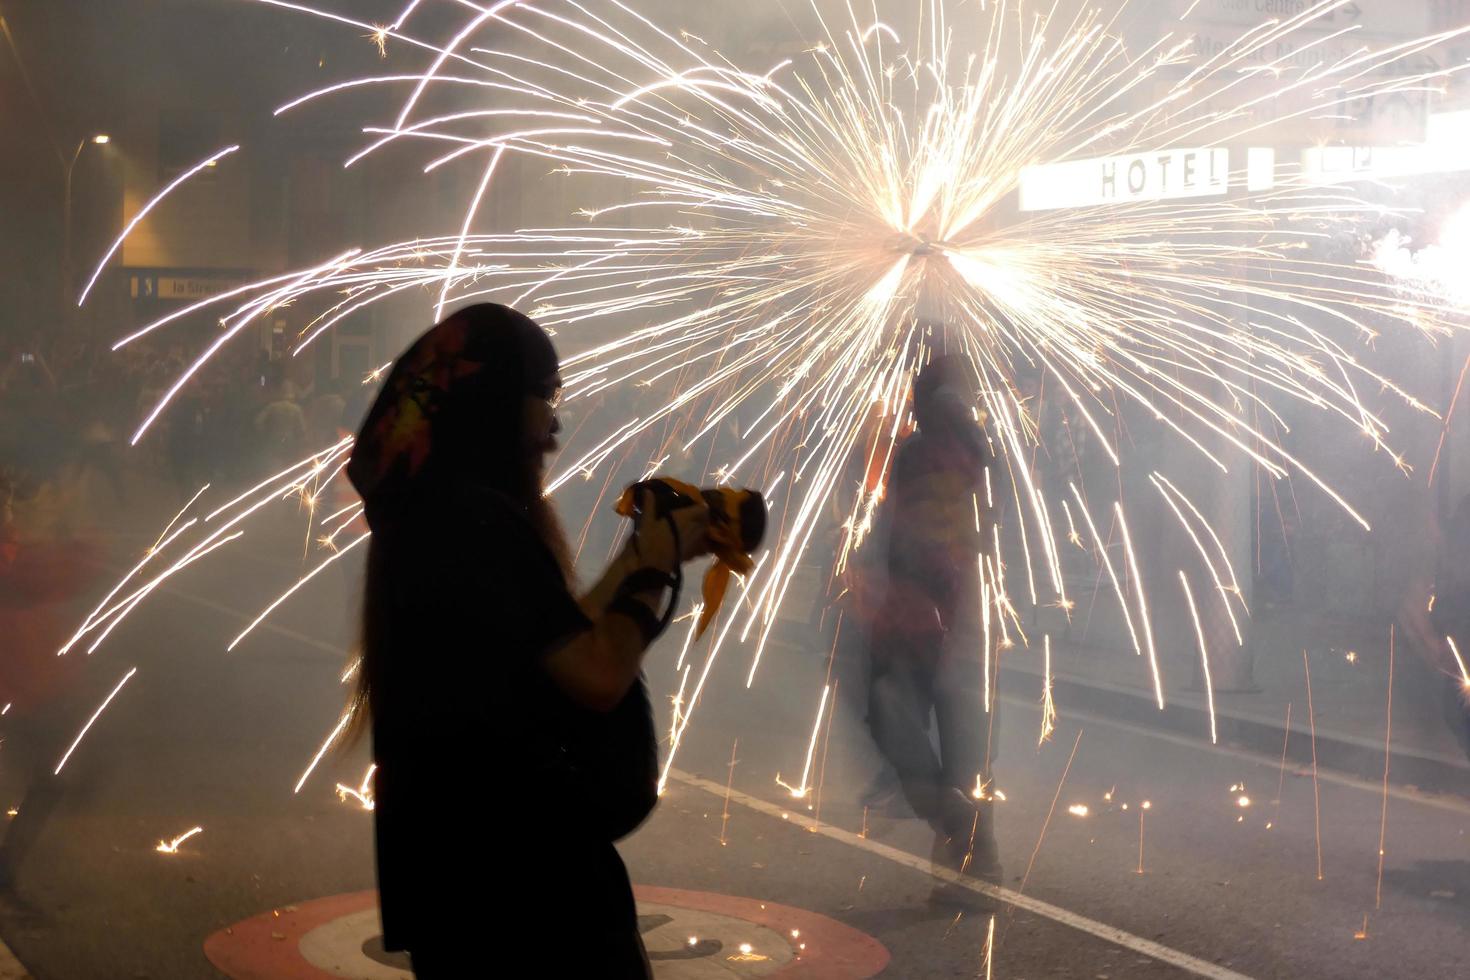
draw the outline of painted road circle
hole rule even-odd
[[[861,980],[878,974],[889,963],[889,951],[874,938],[817,913],[779,904],[706,892],[636,886],[640,929],[658,980],[735,980],[768,976],[780,980]],[[216,932],[205,941],[204,952],[213,965],[233,980],[412,980],[406,956],[382,950],[375,891],[367,891],[311,901],[261,914]]]

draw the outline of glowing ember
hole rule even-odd
[[[159,840],[155,850],[161,853],[172,854],[178,853],[179,845],[202,832],[202,827],[197,826],[171,840]]]
[[[892,463],[888,452],[874,455],[878,491],[849,487],[849,464],[866,452],[869,419],[895,438],[905,423],[913,374],[939,349],[967,358],[998,459],[986,501],[1008,512],[1020,554],[1001,555],[1001,535],[977,554],[989,693],[991,658],[1028,640],[1031,610],[1073,610],[1057,542],[1081,546],[1107,580],[1136,654],[1146,658],[1156,707],[1166,704],[1145,582],[1161,580],[1129,533],[1171,515],[1188,534],[1204,572],[1180,579],[1194,622],[1210,705],[1214,699],[1200,611],[1212,603],[1234,623],[1246,606],[1225,546],[1184,492],[1131,455],[1133,414],[1186,447],[1201,466],[1308,484],[1364,529],[1368,521],[1284,440],[1271,399],[1340,420],[1394,461],[1387,423],[1357,393],[1373,390],[1419,414],[1430,409],[1349,346],[1373,339],[1366,321],[1400,335],[1454,338],[1465,329],[1458,275],[1424,278],[1409,295],[1366,262],[1327,259],[1303,247],[1384,219],[1384,209],[1344,184],[1325,191],[1288,167],[1266,192],[1233,184],[1230,148],[1220,197],[1089,206],[1059,215],[1031,200],[1051,164],[1189,146],[1237,147],[1256,126],[1254,98],[1239,87],[1268,53],[1327,23],[1337,4],[1259,26],[1219,53],[1197,54],[1189,41],[1165,36],[1141,54],[1111,35],[1111,15],[1098,10],[1062,15],[1011,0],[969,5],[920,0],[920,12],[945,27],[905,39],[847,7],[846,44],[819,44],[784,62],[746,67],[620,3],[596,7],[567,0],[441,5],[448,32],[435,44],[415,2],[387,27],[302,3],[265,2],[346,28],[349,42],[413,47],[430,58],[416,73],[338,79],[281,107],[281,113],[344,93],[393,93],[391,112],[372,106],[368,145],[347,163],[390,149],[428,148],[425,171],[460,166],[475,188],[456,232],[367,245],[344,243],[316,264],[243,284],[173,310],[119,341],[119,348],[171,326],[209,326],[214,338],[145,415],[135,443],[213,357],[284,305],[309,312],[293,353],[378,306],[428,290],[436,312],[481,299],[523,307],[565,343],[565,398],[594,417],[558,462],[547,489],[708,448],[717,480],[772,487],[789,472],[781,530],[684,677],[660,790],[726,641],[748,647],[750,687],[786,596],[826,514],[843,515],[831,562],[839,570],[863,544]],[[353,445],[346,437],[269,476],[209,514],[166,531],[62,648],[92,636],[89,653],[167,579],[242,536],[246,520],[272,505],[304,506],[310,536],[327,553],[256,616],[236,642],[366,537],[335,544],[354,511],[321,517]],[[1313,67],[1273,64],[1273,98],[1311,97],[1316,117],[1389,91],[1439,89],[1468,63],[1441,70],[1409,67],[1416,43]],[[1083,495],[1080,460],[1049,496],[1031,465],[1044,448],[1029,382],[1042,379],[1063,425],[1086,435],[1099,461],[1149,482],[1166,506],[1133,522],[1117,498]],[[595,178],[606,198],[542,227],[495,228],[483,206],[509,157],[562,175]],[[182,173],[134,213],[81,292],[83,300],[131,230],[177,188],[214,165],[234,166],[230,145]],[[1447,226],[1440,246],[1458,271],[1470,237],[1470,211]],[[829,690],[824,690],[794,798],[805,800]],[[1042,741],[1055,723],[1048,641]],[[624,416],[599,410],[610,393],[642,400]],[[299,778],[298,792],[348,722],[344,717]],[[429,91],[461,94],[465,110],[443,115]],[[60,760],[60,768],[133,671],[129,671]],[[739,418],[739,446],[716,446],[716,434]],[[637,329],[603,328],[635,311]],[[343,796],[370,806],[366,783]]]
[[[375,809],[375,800],[371,790],[371,784],[377,767],[375,764],[369,766],[359,786],[355,788],[338,783],[336,789],[339,800],[345,802],[350,799],[354,801],[364,810],[371,811]]]

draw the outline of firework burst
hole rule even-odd
[[[836,568],[864,543],[881,490],[850,479],[854,464],[886,464],[903,422],[912,371],[938,350],[967,356],[999,460],[992,491],[1006,527],[978,557],[984,620],[997,626],[996,654],[1025,636],[1000,549],[1014,549],[1026,602],[1071,610],[1061,551],[1070,540],[1104,569],[1137,652],[1148,654],[1158,706],[1165,703],[1141,572],[1120,501],[1076,475],[1048,485],[1035,471],[1043,399],[1106,465],[1127,471],[1130,419],[1157,426],[1213,469],[1253,465],[1273,479],[1303,478],[1367,527],[1351,503],[1281,441],[1283,402],[1331,414],[1386,449],[1389,428],[1359,393],[1386,391],[1418,410],[1430,410],[1357,357],[1355,346],[1389,329],[1443,334],[1454,325],[1442,297],[1395,292],[1372,267],[1321,260],[1310,247],[1383,212],[1344,186],[1318,187],[1296,168],[1277,168],[1265,189],[1252,189],[1241,152],[1259,130],[1260,78],[1304,126],[1376,91],[1433,90],[1447,72],[1381,74],[1449,35],[1331,58],[1273,62],[1267,53],[1343,4],[1331,0],[1249,31],[1222,51],[1197,54],[1176,30],[1140,46],[1124,41],[1123,13],[920,1],[811,11],[812,32],[785,57],[752,67],[617,0],[593,6],[571,0],[411,3],[387,26],[284,0],[250,0],[292,15],[336,21],[346,43],[372,43],[403,71],[341,80],[279,108],[285,114],[356,91],[379,94],[387,111],[363,122],[364,146],[346,164],[395,148],[421,150],[425,172],[457,167],[468,190],[462,220],[408,241],[348,248],[320,263],[203,300],[142,329],[118,346],[191,318],[216,318],[220,337],[173,385],[136,434],[139,438],[212,354],[263,316],[287,304],[310,311],[298,350],[373,305],[407,293],[426,295],[432,312],[487,299],[522,307],[560,337],[566,402],[596,407],[620,391],[638,394],[637,414],[589,420],[560,461],[550,489],[599,474],[638,477],[705,445],[738,419],[739,442],[709,475],[720,482],[780,488],[779,536],[684,676],[671,735],[676,746],[722,648],[746,640],[752,679],[798,565],[833,508],[842,514]],[[277,500],[314,501],[341,472],[349,442],[327,447],[164,539],[77,632],[104,636],[165,578],[230,540],[245,519]],[[1219,195],[1044,211],[1020,210],[1016,195],[1039,166],[1174,150],[1197,146]],[[1245,599],[1207,513],[1151,463],[1142,469],[1198,550],[1201,566],[1189,607],[1223,611],[1240,643]],[[603,198],[549,228],[491,229],[486,207],[515,157]],[[357,511],[350,507],[314,520],[331,562]]]

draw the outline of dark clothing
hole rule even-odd
[[[889,631],[874,636],[873,669],[869,692],[869,721],[874,740],[897,774],[905,798],[915,815],[937,826],[943,819],[942,795],[950,787],[971,793],[979,779],[988,782],[993,715],[984,712],[982,668],[976,657],[942,652],[942,635],[921,636]],[[931,711],[938,726],[940,754],[936,755],[930,736]]]
[[[576,783],[551,757],[589,741],[620,747],[652,780],[655,754],[651,712],[641,683],[612,713],[600,714],[577,706],[559,692],[543,668],[543,657],[590,625],[571,595],[552,555],[514,503],[496,492],[459,489],[404,510],[400,521],[375,533],[387,579],[386,651],[373,698],[377,857],[385,948],[410,951],[416,962],[443,976],[468,976],[455,965],[471,949],[482,956],[487,927],[527,949],[543,942],[566,958],[557,975],[646,977],[637,936],[635,908],[628,876],[608,834],[600,832],[596,798],[577,798]]]
[[[919,432],[901,444],[895,460],[887,498],[889,595],[877,629],[906,629],[921,634],[953,630],[956,612],[961,602],[975,601],[979,593],[970,587],[977,583],[977,556],[984,541],[975,526],[977,504],[985,511],[984,461],[970,442]]]
[[[479,304],[460,310],[425,333],[396,361],[364,422],[346,469],[372,529],[366,595],[380,604],[364,608],[364,676],[373,718],[378,866],[385,948],[408,951],[427,977],[485,975],[472,961],[501,936],[522,949],[541,950],[547,976],[650,978],[638,931],[631,885],[613,843],[647,817],[656,799],[656,751],[650,705],[640,682],[611,713],[592,712],[565,698],[545,670],[545,657],[591,626],[568,591],[562,571],[519,501],[540,490],[526,456],[525,399],[555,400],[557,356],[549,338],[533,321],[503,306]]]
[[[980,602],[977,559],[995,525],[985,506],[984,454],[977,436],[955,426],[926,434],[922,429],[898,448],[886,501],[888,591],[871,628],[868,718],[875,742],[897,773],[907,801],[916,814],[938,826],[943,822],[942,803],[956,789],[967,795],[989,778],[990,740],[994,717],[984,709],[982,657],[978,649],[960,651],[945,640],[954,632],[961,604]],[[940,753],[936,755],[929,736],[931,712],[938,723]],[[976,529],[978,515],[986,534]]]

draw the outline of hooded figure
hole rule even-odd
[[[961,604],[977,602],[977,555],[988,552],[995,526],[986,503],[987,443],[974,404],[973,372],[963,358],[943,356],[923,368],[914,382],[913,409],[918,430],[898,448],[881,517],[888,530],[888,590],[871,627],[868,719],[875,742],[896,773],[908,806],[934,829],[934,865],[999,883],[1000,871],[990,802],[975,792],[990,782],[992,716],[977,710],[974,693],[983,687],[980,657],[974,646],[950,641]],[[940,882],[931,896],[937,904],[971,904],[975,893]],[[931,713],[937,722],[940,752],[935,754],[929,734]]]
[[[975,557],[981,546],[981,532],[975,528],[976,502],[983,508],[986,499],[985,472],[989,459],[984,432],[974,414],[973,385],[967,381],[966,372],[971,370],[961,357],[948,356],[935,359],[918,374],[913,389],[913,411],[918,431],[901,445],[895,457],[886,501],[889,525],[890,619],[894,626],[909,624],[916,633],[947,632],[952,629],[959,604],[967,598],[966,584],[975,571]]]
[[[346,473],[364,501],[369,525],[377,532],[397,522],[421,499],[471,482],[523,506],[528,496],[540,497],[536,471],[526,466],[522,448],[523,395],[553,395],[544,384],[558,372],[559,360],[549,337],[534,321],[506,307],[483,303],[460,311],[423,335],[397,360],[363,423]]]
[[[645,819],[656,801],[656,754],[650,705],[637,673],[665,580],[679,559],[670,532],[638,527],[639,555],[624,554],[580,602],[570,594],[566,541],[542,489],[545,455],[555,448],[558,359],[549,337],[533,321],[503,306],[483,304],[461,310],[427,332],[396,362],[364,422],[347,469],[372,531],[364,592],[362,659],[354,711],[359,725],[371,719],[377,863],[385,948],[409,951],[418,977],[486,975],[486,926],[542,958],[548,976],[648,977],[629,879],[612,843]],[[697,551],[703,532],[692,524],[681,529]]]

